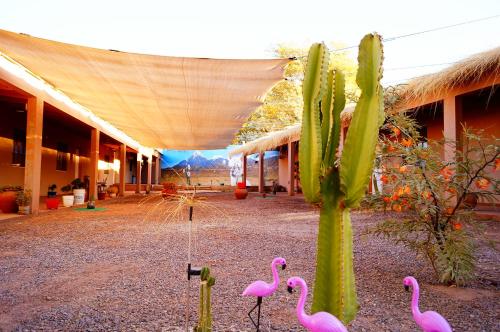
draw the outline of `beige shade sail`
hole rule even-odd
[[[253,110],[260,106],[267,91],[282,78],[284,68],[290,59],[247,60],[211,59],[157,56],[98,49],[52,41],[0,30],[0,52],[17,62],[96,115],[114,126],[144,146],[177,149],[210,149],[226,147],[230,143],[234,135]]]

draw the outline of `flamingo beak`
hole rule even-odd
[[[290,294],[294,293],[293,292],[293,287],[289,286],[288,285],[287,289]]]
[[[408,293],[409,290],[409,286],[408,285],[404,285],[405,292],[406,290]]]
[[[282,270],[285,270],[286,268],[286,263],[282,265]]]

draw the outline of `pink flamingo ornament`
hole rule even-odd
[[[287,284],[289,293],[293,293],[293,288],[299,285],[301,289],[300,296],[296,309],[297,316],[299,321],[303,327],[312,332],[347,332],[346,327],[334,316],[326,312],[319,312],[312,315],[307,315],[304,310],[304,307],[308,291],[307,285],[303,279],[299,277],[293,277],[288,279]]]
[[[409,287],[412,286],[413,290],[411,305],[412,314],[415,321],[420,328],[425,332],[453,332],[448,322],[438,313],[434,311],[428,311],[421,313],[418,307],[419,293],[419,286],[417,281],[414,277],[408,276],[404,278],[403,282],[405,290],[409,291]]]
[[[280,281],[277,269],[277,265],[281,265],[283,271],[286,267],[286,260],[281,257],[277,257],[272,260],[271,267],[273,278],[273,283],[267,283],[261,280],[256,281],[252,283],[246,288],[242,294],[244,296],[252,296],[257,297],[257,303],[248,313],[249,317],[256,328],[259,332],[260,320],[261,306],[263,297],[267,297],[273,294],[277,290]],[[253,319],[250,314],[257,308],[258,308],[257,324]]]

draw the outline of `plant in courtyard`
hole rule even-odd
[[[210,271],[208,267],[203,267],[201,271],[200,278],[200,293],[199,316],[199,320],[197,325],[193,331],[200,332],[207,332],[212,331],[211,301],[211,288],[215,283],[215,279],[210,275]]]
[[[400,216],[383,221],[370,231],[376,234],[390,238],[406,246],[426,258],[442,283],[462,285],[473,277],[474,263],[474,248],[471,234],[481,229],[474,226],[472,209],[479,200],[493,202],[499,193],[496,174],[500,148],[499,139],[485,137],[481,131],[474,132],[464,127],[460,144],[451,141],[425,142],[420,136],[414,120],[403,114],[399,114],[389,117],[382,131],[378,161],[380,165],[382,187],[379,194],[369,198],[372,204],[401,213]],[[446,148],[457,149],[456,157],[448,161],[442,159],[442,151]]]
[[[57,185],[55,184],[51,184],[48,188],[47,197],[48,197],[52,198],[57,196],[57,190],[56,192]]]
[[[381,85],[383,55],[381,37],[376,34],[368,34],[360,42],[358,57],[358,69],[356,81],[361,91],[361,95],[355,109],[343,149],[342,155],[338,161],[337,156],[340,138],[340,113],[345,106],[344,79],[343,73],[337,70],[328,71],[328,50],[324,44],[313,44],[309,52],[303,86],[304,108],[299,152],[301,185],[306,200],[320,206],[320,219],[317,250],[317,266],[312,308],[313,312],[324,311],[330,312],[346,323],[354,318],[358,308],[353,268],[352,235],[350,216],[350,209],[357,206],[363,197],[372,173],[379,128],[384,123],[383,92]]]
[[[26,189],[17,192],[16,202],[20,207],[23,206],[28,206],[31,204],[32,196],[31,191],[30,189]]]

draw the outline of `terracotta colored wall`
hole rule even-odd
[[[69,183],[78,176],[82,179],[84,175],[88,175],[89,165],[90,132],[83,127],[65,126],[61,123],[57,122],[45,117],[44,122],[42,146],[41,189],[41,194],[45,195],[48,186],[55,182],[57,186],[58,193],[61,193],[61,187]],[[67,145],[69,154],[68,165],[67,170],[56,170],[56,165],[57,149],[58,143],[63,143]],[[78,174],[75,172],[76,152],[78,152],[79,160]]]
[[[7,185],[23,185],[24,181],[24,167],[12,166],[12,155],[13,143],[12,138],[14,134],[14,130],[17,129],[26,130],[26,114],[24,113],[16,112],[15,109],[22,109],[23,105],[8,104],[2,102],[0,105],[0,186]]]
[[[11,139],[3,137],[0,137],[0,186],[7,185],[23,185],[24,181],[24,167],[13,166],[11,165],[12,159],[12,148],[13,144]]]
[[[463,102],[463,108],[462,121],[466,126],[478,129],[484,129],[485,135],[495,135],[496,137],[500,137],[500,93],[496,93],[487,103],[482,99],[465,98]]]
[[[46,195],[48,186],[54,183],[57,185],[58,192],[61,193],[61,187],[71,182],[76,177],[75,169],[76,155],[77,149],[79,154],[79,162],[78,171],[80,179],[89,173],[89,162],[90,132],[84,127],[66,126],[58,122],[44,117],[43,140],[42,139],[41,191],[41,195]],[[26,126],[26,113],[13,112],[7,108],[6,104],[0,103],[0,186],[5,185],[24,185],[24,167],[15,166],[11,166],[12,158],[13,141],[12,138],[14,129],[20,129],[25,130]],[[67,144],[70,155],[69,157],[67,171],[56,170],[57,144],[60,142]]]

